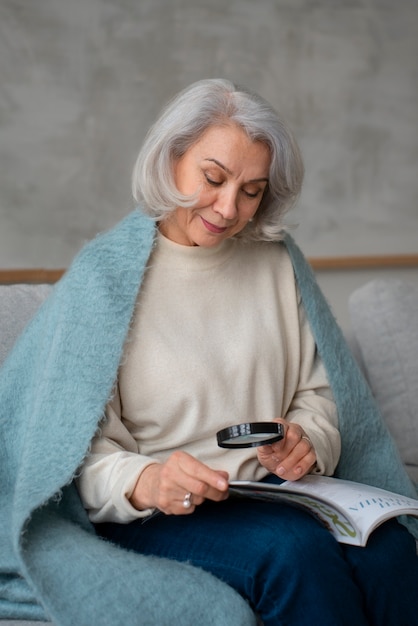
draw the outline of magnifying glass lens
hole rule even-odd
[[[243,448],[260,446],[273,443],[282,439],[284,435],[282,424],[274,422],[253,422],[234,425],[221,430],[217,432],[217,438],[218,446],[225,448]]]

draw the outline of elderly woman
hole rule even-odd
[[[301,293],[284,233],[283,216],[300,194],[304,168],[295,139],[268,103],[257,96],[220,79],[197,82],[173,99],[151,129],[137,160],[133,183],[135,196],[141,203],[141,212],[155,220],[156,233],[136,302],[116,381],[101,424],[77,482],[80,495],[98,534],[132,551],[193,563],[224,580],[246,598],[265,624],[377,625],[410,626],[418,621],[417,593],[418,565],[413,537],[395,520],[374,531],[366,549],[339,545],[328,531],[307,513],[283,504],[228,499],[228,480],[297,480],[308,473],[333,475],[341,458],[340,424],[329,364],[325,366],[306,310],[308,295]],[[235,422],[276,421],[283,425],[284,439],[269,445],[230,451],[217,446],[215,432]]]

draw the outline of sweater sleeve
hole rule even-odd
[[[288,421],[298,423],[304,430],[309,437],[314,447],[317,458],[316,468],[312,472],[328,475],[333,475],[339,459],[341,448],[337,411],[324,366],[318,353],[302,303],[299,303],[300,336],[300,371],[298,387],[285,417]]]
[[[154,511],[150,509],[139,511],[132,506],[129,500],[138,479],[143,470],[151,464],[158,462],[153,458],[138,454],[137,443],[123,423],[121,416],[121,403],[118,389],[116,389],[112,399],[107,406],[105,418],[92,442],[90,452],[85,461],[76,482],[83,504],[89,515],[90,520],[95,523],[108,522],[128,523],[136,519],[150,515]]]

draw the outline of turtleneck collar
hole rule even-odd
[[[212,268],[225,262],[232,254],[236,241],[231,239],[224,240],[217,246],[212,247],[190,246],[179,244],[167,238],[157,231],[156,242],[152,255],[152,261],[169,264],[170,266],[191,271],[199,271]]]

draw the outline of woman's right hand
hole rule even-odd
[[[184,451],[176,451],[163,463],[154,463],[146,467],[140,475],[130,499],[131,504],[138,510],[144,510],[150,508],[156,508],[166,514],[190,514],[206,499],[220,501],[228,498],[228,472],[213,470]],[[190,506],[184,507],[186,494],[190,494]]]

